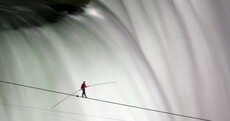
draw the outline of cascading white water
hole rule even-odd
[[[69,93],[79,89],[83,79],[88,84],[94,84],[106,82],[116,82],[116,84],[93,87],[86,90],[88,97],[106,100],[185,115],[220,121],[226,121],[230,118],[229,79],[230,65],[227,61],[230,59],[228,54],[229,50],[228,34],[224,31],[229,29],[229,22],[224,12],[229,9],[218,10],[224,5],[222,0],[218,5],[214,2],[207,2],[195,1],[188,3],[182,0],[174,1],[166,0],[162,1],[154,0],[145,0],[141,1],[135,0],[103,0],[99,2],[94,1],[89,4],[84,14],[80,15],[69,15],[60,22],[50,25],[34,28],[26,28],[18,30],[6,30],[0,32],[0,80],[2,80]],[[52,121],[69,121],[73,120],[92,121],[112,120],[133,121],[191,121],[196,120],[187,118],[147,111],[87,100],[70,97],[51,110],[51,107],[66,96],[10,85],[0,84],[0,116],[3,121],[39,121],[43,120]],[[197,4],[201,2],[204,6]]]

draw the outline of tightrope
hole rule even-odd
[[[201,118],[190,116],[174,113],[163,111],[157,110],[146,108],[141,107],[137,106],[130,105],[126,104],[119,103],[108,101],[92,98],[84,98],[84,99],[97,101],[101,102],[108,103],[116,105],[125,106],[127,107],[139,109],[149,111],[161,113],[177,116],[180,116],[181,117],[193,119],[205,121],[212,121],[207,119]],[[50,90],[42,88],[31,86],[21,84],[10,82],[0,80],[1,84],[2,83],[18,86],[34,89],[44,91],[50,92],[58,94],[66,95],[71,96],[73,96],[77,98],[82,98],[84,97],[74,95],[72,94],[65,93],[63,92]]]

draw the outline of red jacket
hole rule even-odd
[[[85,83],[84,82],[81,86],[81,89],[85,89],[87,87]]]

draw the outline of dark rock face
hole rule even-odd
[[[84,12],[84,9],[86,6],[90,1],[91,0],[19,0],[1,0],[0,3],[0,29],[18,29],[24,27],[30,27],[41,26],[48,23],[53,23],[58,21],[67,14],[76,13],[76,14]]]

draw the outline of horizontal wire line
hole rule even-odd
[[[90,97],[85,98],[80,96],[77,97],[91,100],[98,101],[102,102],[107,103],[118,105],[129,107],[134,108],[140,109],[144,110],[151,111],[155,112],[168,114],[182,117],[195,119],[200,120],[207,121],[211,121],[211,120],[200,118],[195,117],[191,116],[188,116],[180,114],[173,113],[164,111],[157,110],[146,108],[141,107],[137,106],[130,105],[126,104],[119,103],[108,101],[98,99],[92,98],[88,98]]]
[[[143,110],[155,112],[167,114],[177,116],[183,117],[187,118],[200,120],[205,121],[212,121],[210,120],[201,118],[190,116],[179,114],[169,112],[157,110],[146,108],[136,106],[130,105],[119,103],[108,101],[98,99],[90,98],[84,98],[85,99],[91,100],[98,101],[106,103],[114,104],[117,105],[129,107],[138,109],[142,109]],[[36,87],[26,85],[15,83],[4,81],[0,80],[1,83],[9,84],[19,86],[25,87],[29,88],[34,89],[45,91],[46,91],[59,94],[73,96],[78,98],[82,98],[84,97],[79,96],[77,97],[78,96],[62,92],[50,90]]]

